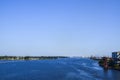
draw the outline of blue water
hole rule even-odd
[[[88,59],[78,58],[63,58],[65,59],[48,60],[40,60],[22,61],[0,61],[0,80],[120,80],[120,71],[112,70],[110,70],[106,71],[101,68],[97,63],[97,61],[92,60]]]

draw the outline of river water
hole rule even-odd
[[[109,70],[107,71],[102,68],[98,65],[97,61],[92,60],[88,59],[80,58],[63,58],[65,59],[48,60],[40,60],[22,61],[0,61],[0,80],[120,80],[120,71],[114,70]]]

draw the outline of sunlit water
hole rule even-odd
[[[97,61],[92,60],[88,59],[78,58],[63,58],[65,59],[48,60],[40,60],[22,61],[0,61],[0,80],[120,80],[120,71],[112,70],[110,70],[106,71],[101,68],[97,63]]]

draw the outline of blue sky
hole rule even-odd
[[[100,56],[110,56],[112,51],[120,51],[120,1],[118,0],[0,0],[0,55],[11,55],[24,56],[28,55],[29,56],[51,56],[55,55],[56,56],[60,55],[65,56],[89,56],[93,55]]]

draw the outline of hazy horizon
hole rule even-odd
[[[97,56],[110,56],[113,51],[120,51],[120,19],[120,4],[119,6],[120,1],[118,0],[0,0],[0,55],[5,55],[26,56],[92,56],[90,55]]]

